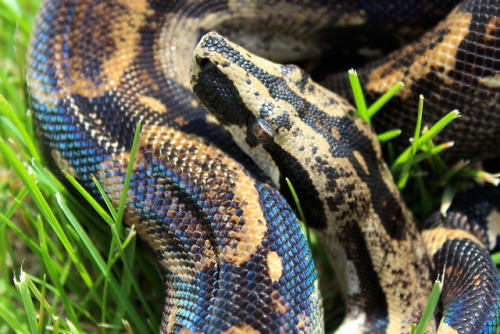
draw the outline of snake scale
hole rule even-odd
[[[371,127],[359,119],[351,106],[342,98],[312,81],[307,73],[294,65],[279,65],[263,58],[289,63],[341,52],[348,59],[359,53],[377,53],[376,46],[389,50],[404,41],[416,41],[359,71],[369,96],[378,96],[395,81],[405,80],[406,86],[392,103],[395,110],[375,122],[391,127],[410,124],[409,99],[425,92],[434,120],[443,112],[456,108],[463,110],[463,118],[442,135],[458,143],[449,158],[485,159],[499,156],[499,2],[488,0],[431,3],[416,1],[388,2],[261,0],[107,0],[45,0],[39,13],[29,55],[28,81],[36,128],[44,153],[55,172],[66,170],[99,199],[91,174],[96,176],[114,204],[118,204],[137,122],[143,121],[129,190],[125,218],[156,256],[166,285],[161,333],[323,333],[323,312],[317,276],[311,254],[295,214],[285,199],[289,194],[282,182],[287,175],[300,193],[308,222],[325,241],[346,291],[347,313],[338,333],[408,333],[421,316],[434,276],[443,274],[442,316],[428,326],[427,333],[494,333],[499,318],[500,290],[496,269],[487,252],[496,248],[500,221],[500,192],[495,186],[476,188],[458,196],[444,217],[437,213],[428,219],[421,236],[389,175]],[[345,87],[343,77],[323,74],[322,82],[333,89]],[[447,11],[451,13],[420,39],[415,36],[439,21]],[[369,44],[362,52],[355,47],[362,41]],[[258,53],[262,59],[239,45]],[[258,167],[242,151],[250,154]]]

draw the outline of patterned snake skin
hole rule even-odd
[[[284,174],[290,177],[306,203],[308,221],[326,240],[346,288],[347,315],[338,333],[409,333],[412,324],[419,320],[435,274],[445,274],[440,324],[430,323],[427,333],[493,333],[499,320],[500,292],[497,271],[487,252],[496,248],[500,221],[500,191],[493,187],[477,189],[460,196],[443,219],[438,213],[430,218],[421,237],[385,167],[372,129],[357,118],[345,100],[314,83],[305,72],[292,65],[278,65],[256,56],[216,33],[205,34],[213,30],[264,56],[282,62],[316,58],[341,46],[347,58],[360,51],[353,47],[364,40],[387,51],[403,41],[413,40],[418,32],[435,24],[455,3],[447,0],[434,7],[422,2],[404,1],[404,5],[325,1],[145,0],[47,0],[40,9],[29,56],[28,81],[37,130],[43,151],[56,171],[68,171],[99,199],[91,174],[96,176],[115,205],[119,202],[137,121],[143,121],[129,192],[125,222],[133,226],[157,258],[166,284],[161,333],[323,333],[323,313],[317,277],[309,248],[292,209],[272,184],[282,186]],[[494,1],[465,1],[423,39],[361,72],[374,96],[394,80],[410,80],[396,103],[404,104],[423,87],[429,87],[438,109],[442,90],[452,91],[444,100],[462,105],[466,130],[480,134],[466,152],[477,151],[479,160],[500,155],[497,123],[498,82],[499,4]],[[200,101],[231,131],[235,141],[206,111]],[[336,84],[342,90],[342,79],[334,76],[324,79],[326,85]],[[269,178],[237,147],[236,142],[254,158]],[[492,123],[476,119],[487,114]]]

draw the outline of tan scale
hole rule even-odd
[[[358,151],[353,151],[353,154],[358,162],[362,167],[364,172],[369,175],[370,173],[370,172],[367,165],[365,160],[361,153]]]
[[[230,327],[227,331],[221,333],[226,334],[260,334],[260,332],[256,330],[252,327],[250,325],[244,324],[240,326],[234,326]]]
[[[277,281],[281,278],[282,274],[283,266],[282,261],[280,257],[277,252],[272,251],[267,254],[266,262],[269,269],[269,273],[271,278],[273,281]]]
[[[488,227],[488,239],[490,246],[490,248],[495,245],[496,245],[496,236],[500,234],[500,212],[496,210],[493,210],[489,216],[487,217]]]
[[[174,305],[170,310],[168,317],[168,323],[167,321],[168,327],[167,325],[166,331],[167,333],[171,333],[174,325],[175,324],[175,320],[177,316],[178,312],[178,306],[176,305]]]
[[[153,97],[149,96],[142,95],[138,95],[137,97],[140,103],[141,103],[152,110],[162,113],[168,112],[167,111],[167,107],[159,100]]]
[[[480,83],[488,87],[495,88],[500,87],[500,72],[497,72],[495,75],[491,76],[483,77],[479,77],[478,80]]]
[[[484,244],[479,240],[472,234],[462,229],[455,229],[444,227],[437,227],[430,230],[426,230],[422,232],[422,237],[427,245],[427,251],[430,258],[439,250],[446,241],[454,239],[468,239],[479,245]]]
[[[485,31],[486,35],[485,37],[488,41],[489,40],[493,41],[495,37],[494,36],[493,34],[495,30],[498,30],[500,25],[500,17],[492,17],[489,21],[487,26],[486,27]]]

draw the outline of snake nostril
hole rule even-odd
[[[207,58],[200,58],[198,62],[200,67],[202,70],[205,69],[210,62],[209,61]]]

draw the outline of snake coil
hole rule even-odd
[[[317,276],[311,254],[296,217],[286,200],[276,189],[288,174],[308,202],[306,214],[313,227],[329,238],[329,247],[336,264],[345,270],[341,280],[346,285],[347,315],[338,333],[408,333],[420,316],[431,284],[432,266],[446,277],[443,296],[443,316],[437,330],[443,333],[493,333],[499,318],[500,290],[496,269],[487,252],[497,246],[500,198],[497,188],[490,187],[461,196],[445,217],[431,216],[421,238],[382,161],[379,146],[370,127],[358,119],[349,103],[312,81],[307,73],[291,65],[278,65],[250,53],[230,40],[276,61],[287,62],[313,58],[342,49],[348,59],[358,53],[376,53],[415,38],[415,32],[436,22],[456,4],[446,0],[433,7],[419,1],[407,1],[403,7],[389,2],[384,6],[347,1],[223,0],[136,0],[46,0],[39,13],[29,55],[28,81],[36,128],[45,155],[55,172],[63,170],[76,177],[83,186],[100,199],[90,175],[95,175],[114,204],[118,204],[137,122],[143,121],[127,202],[126,223],[133,226],[157,258],[166,283],[161,332],[174,333],[318,333],[323,332],[323,313]],[[376,97],[395,81],[403,80],[407,86],[394,101],[391,120],[379,120],[391,127],[407,122],[408,100],[420,93],[428,95],[432,121],[440,117],[439,112],[463,106],[463,120],[442,135],[458,145],[450,156],[483,159],[499,155],[500,136],[498,70],[500,4],[493,0],[465,1],[422,38],[359,71],[369,93]],[[343,90],[343,79],[334,75],[323,78],[323,84]],[[233,138],[205,111],[209,110],[231,133]],[[365,39],[370,43],[363,51],[353,47]],[[476,200],[473,211],[463,209],[472,197]],[[263,173],[242,151],[250,152]],[[427,332],[434,332],[437,326],[432,322]]]

